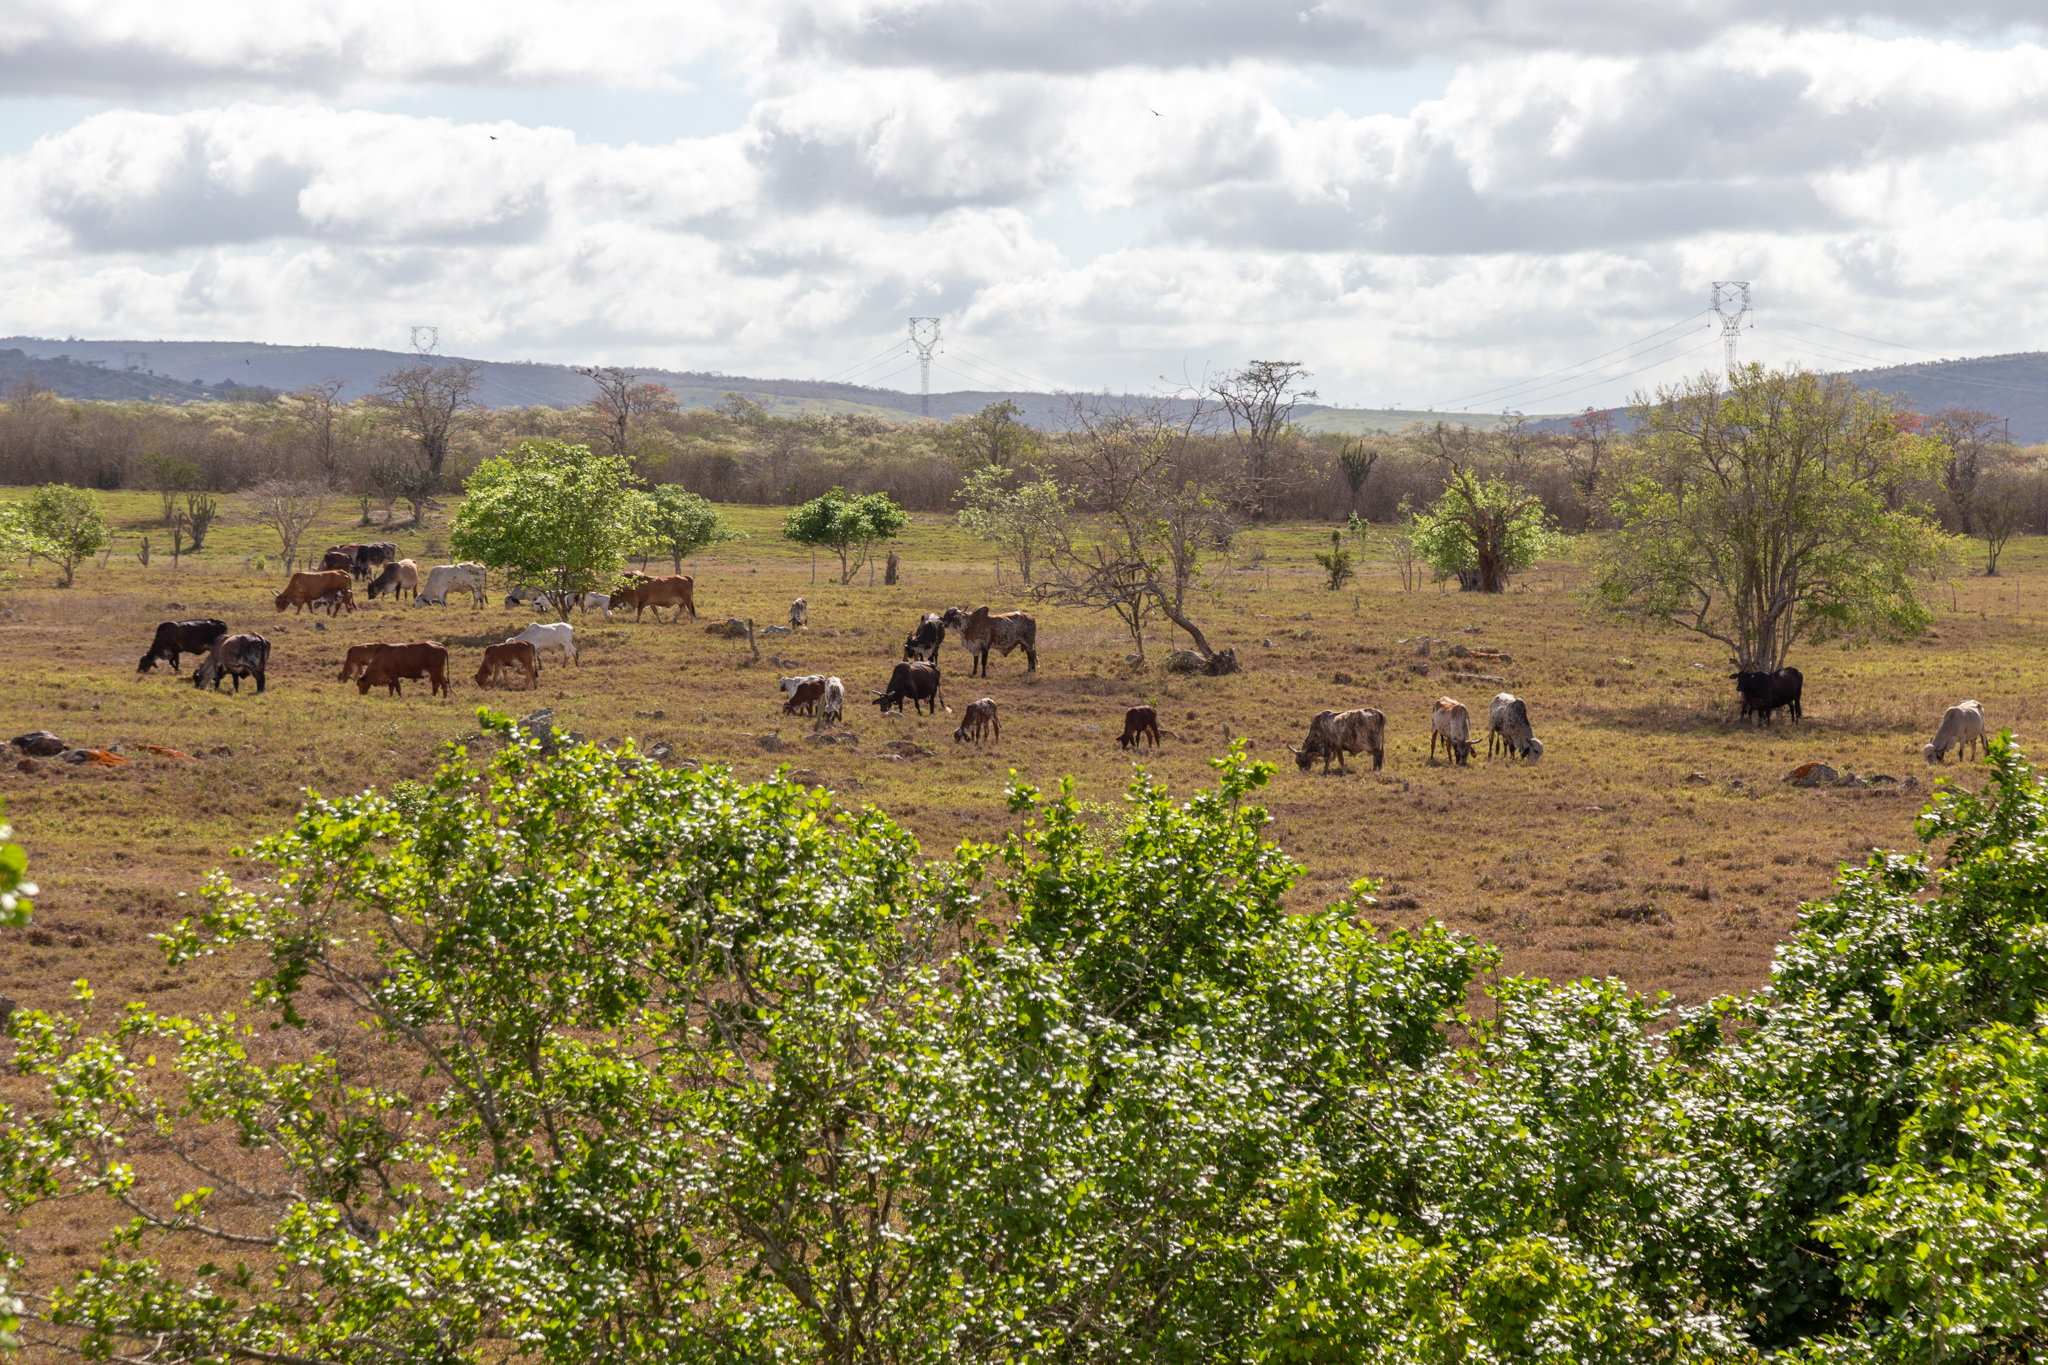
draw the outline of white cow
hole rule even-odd
[[[842,719],[844,699],[844,688],[841,679],[835,675],[825,679],[825,690],[819,704],[819,716],[826,721],[837,722]]]
[[[484,606],[487,571],[483,565],[469,562],[451,565],[437,566],[431,569],[423,586],[415,599],[415,606],[430,603],[445,605],[449,591],[468,591],[472,598],[472,610]]]
[[[534,645],[537,651],[552,647],[561,649],[566,661],[577,662],[580,666],[580,651],[575,643],[573,627],[564,622],[549,624],[533,623],[517,635],[508,638],[506,642],[525,641]]]
[[[789,620],[792,630],[807,628],[808,600],[800,596],[791,603]]]
[[[607,594],[591,591],[584,594],[579,605],[585,615],[593,608],[600,610],[606,620],[611,620],[611,599]]]
[[[1973,759],[1985,744],[1986,724],[1981,704],[1974,700],[1966,700],[1948,709],[1934,739],[1923,747],[1923,756],[1930,763],[1945,761],[1946,752],[1951,748],[1956,748],[1961,759],[1967,746]]]

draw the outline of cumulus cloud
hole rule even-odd
[[[1873,10],[1819,6],[1752,25],[1757,7],[1479,0],[1439,7],[1342,0],[1282,12],[1237,1],[1000,8],[933,0],[768,5],[742,14],[628,5],[414,12],[383,0],[287,8],[290,22],[199,21],[177,4],[75,8],[31,1],[0,18],[0,73],[38,68],[46,88],[217,91],[166,113],[111,108],[4,160],[0,303],[22,331],[393,343],[421,319],[470,353],[828,375],[899,335],[905,314],[936,314],[974,351],[1072,388],[1152,385],[1273,350],[1310,359],[1329,397],[1416,405],[1590,354],[1697,313],[1711,279],[1750,276],[1765,308],[1960,350],[2017,349],[2035,337],[2048,262],[2048,50],[2010,37],[1991,45],[1855,29]],[[455,82],[660,84],[674,65],[717,46],[746,78],[752,112],[720,134],[619,146],[562,129],[383,112],[315,93]],[[1458,56],[1439,95],[1394,115],[1297,108],[1291,61],[1386,63],[1423,52]],[[1714,343],[1697,327],[1670,332],[1599,390],[1557,384],[1526,395],[1550,404],[1613,400]],[[1074,216],[1142,225],[1082,251],[1060,247]],[[1983,0],[1961,17],[1991,29],[2025,16]]]

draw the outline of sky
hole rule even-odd
[[[6,0],[0,32],[0,334],[406,347],[414,325],[435,326],[446,354],[833,379],[915,390],[906,319],[941,319],[931,387],[1174,391],[1260,358],[1301,361],[1325,404],[1542,413],[1608,405],[1722,363],[1720,325],[1707,308],[1715,281],[1750,282],[1740,358],[1829,369],[2048,348],[2048,44],[2038,0],[1847,4],[1821,0],[1296,0],[766,0],[737,4],[367,0],[227,5],[176,0]]]

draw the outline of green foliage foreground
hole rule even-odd
[[[134,1004],[117,1016],[17,1014],[18,1068],[47,1082],[47,1098],[0,1126],[0,1196],[13,1214],[54,1199],[120,1200],[131,1220],[90,1273],[29,1303],[24,1336],[135,1360],[1498,1362],[1759,1359],[2020,1360],[2042,1345],[2047,1045],[2035,1012],[2048,978],[2043,792],[2007,738],[1994,744],[1990,796],[1945,795],[1923,821],[1950,861],[1890,855],[1845,873],[1835,898],[1809,907],[1761,992],[1676,1016],[1609,981],[1496,980],[1492,950],[1446,929],[1375,930],[1365,890],[1319,914],[1282,911],[1298,867],[1267,841],[1253,796],[1273,771],[1235,752],[1185,805],[1140,774],[1123,824],[1104,827],[1068,794],[1012,788],[1017,833],[931,862],[882,814],[843,815],[796,783],[664,770],[585,745],[546,757],[501,718],[485,718],[499,753],[479,772],[459,755],[423,787],[314,802],[255,853],[276,881],[210,884],[206,913],[164,939],[173,963],[220,951],[263,963],[249,1018],[171,1018]],[[373,1078],[343,1072],[344,1015],[374,1030]]]

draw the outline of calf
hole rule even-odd
[[[635,621],[640,621],[642,611],[654,609],[656,622],[660,621],[659,608],[666,606],[672,609],[671,622],[679,622],[685,609],[693,620],[697,617],[694,605],[694,579],[688,575],[671,575],[653,578],[628,575],[627,582],[613,597],[614,606],[621,609],[630,606],[635,610]]]
[[[607,622],[610,618],[613,599],[609,595],[593,591],[584,593],[578,603],[580,610],[587,616],[588,611],[594,608],[600,611]]]
[[[1440,697],[1433,706],[1431,721],[1432,729],[1430,760],[1434,764],[1439,739],[1445,744],[1450,755],[1460,767],[1466,765],[1475,748],[1470,738],[1470,723],[1468,709],[1461,703],[1449,697]]]
[[[339,614],[344,607],[351,615],[357,610],[351,589],[345,587],[326,594],[311,606],[316,610],[323,605],[327,608],[331,618]]]
[[[293,572],[285,589],[274,597],[275,609],[281,613],[288,607],[293,608],[295,615],[306,607],[317,605],[331,594],[350,590],[352,582],[350,575],[345,569]]]
[[[1005,657],[1014,649],[1022,647],[1027,657],[1027,672],[1036,670],[1035,618],[1022,610],[996,615],[983,605],[968,614],[957,608],[949,608],[942,619],[945,629],[957,634],[975,660],[969,671],[972,677],[978,669],[980,676],[986,677],[989,654],[993,650]]]
[[[807,599],[800,597],[792,602],[789,615],[789,621],[792,630],[807,628]]]
[[[379,647],[363,672],[356,680],[361,695],[366,695],[372,686],[385,685],[390,696],[402,696],[401,681],[408,679],[428,679],[431,683],[430,694],[453,695],[446,676],[447,649],[438,642],[415,642],[404,644],[384,644]]]
[[[1930,763],[1943,762],[1948,749],[1955,748],[1961,759],[1965,746],[1969,747],[1972,760],[1986,746],[1986,724],[1981,704],[1974,700],[1965,700],[1947,709],[1942,722],[1931,742],[1923,746],[1923,757]]]
[[[419,579],[416,563],[408,558],[385,563],[380,573],[369,585],[368,596],[373,601],[388,591],[396,602],[408,594],[416,600],[419,593]]]
[[[1489,708],[1489,760],[1494,754],[1496,745],[1511,756],[1533,761],[1541,757],[1543,750],[1542,742],[1533,736],[1524,700],[1504,692],[1496,695]]]
[[[180,672],[179,661],[182,653],[203,654],[209,653],[214,642],[227,632],[225,623],[217,618],[176,622],[162,622],[157,628],[151,645],[139,662],[137,673],[151,672],[158,661],[169,661],[175,675]]]
[[[509,638],[507,642],[518,641],[530,642],[536,649],[557,648],[562,650],[565,661],[580,664],[580,650],[575,642],[573,627],[564,621],[550,624],[533,623],[517,635]]]
[[[902,702],[907,698],[912,702],[914,713],[922,712],[924,703],[929,703],[931,712],[935,715],[940,704],[941,671],[936,664],[924,662],[903,662],[894,666],[886,691],[873,693],[878,709],[885,714],[892,708],[900,713]]]
[[[945,637],[945,628],[938,613],[924,613],[917,628],[906,638],[903,654],[904,661],[917,661],[932,662],[936,660],[937,652]]]
[[[1143,739],[1149,738],[1154,748],[1159,747],[1161,734],[1156,708],[1149,706],[1133,706],[1126,711],[1123,733],[1117,742],[1126,749],[1138,747]]]
[[[478,687],[487,687],[499,682],[506,667],[522,670],[525,676],[525,690],[535,687],[538,673],[538,659],[536,647],[529,641],[515,639],[498,644],[486,646],[475,680]]]
[[[1795,723],[1802,719],[1803,676],[1796,668],[1786,667],[1771,673],[1755,670],[1742,670],[1728,676],[1736,683],[1742,702],[1741,717],[1746,718],[1753,714],[1761,714],[1764,725],[1769,726],[1773,712],[1781,707],[1788,708]]]
[[[270,643],[263,637],[247,633],[223,636],[216,640],[207,658],[194,667],[193,681],[196,688],[210,683],[216,692],[223,676],[234,679],[234,690],[238,695],[240,678],[253,676],[258,695],[264,691]]]
[[[324,554],[321,565],[321,571],[343,571],[354,577],[361,545],[348,544],[329,548]]]
[[[978,746],[983,737],[992,727],[994,740],[1000,741],[1000,727],[996,704],[992,698],[984,697],[972,703],[965,709],[961,721],[954,734],[957,743],[971,738]]]
[[[1363,708],[1341,712],[1324,710],[1313,718],[1303,746],[1298,749],[1289,746],[1301,771],[1307,772],[1316,757],[1322,757],[1326,775],[1333,757],[1340,773],[1348,772],[1347,754],[1371,754],[1374,771],[1382,769],[1384,758],[1384,715],[1375,709]]]
[[[786,699],[782,709],[785,715],[804,714],[814,714],[825,693],[827,679],[822,675],[812,675],[804,677],[779,677],[779,685]]]

